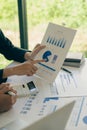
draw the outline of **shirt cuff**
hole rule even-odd
[[[0,69],[0,84],[7,81],[7,78],[2,78],[3,76],[3,69]]]

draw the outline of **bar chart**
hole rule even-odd
[[[66,44],[66,40],[64,38],[60,38],[58,39],[54,37],[49,36],[46,41],[47,44],[51,44],[57,46],[61,48],[64,48]]]

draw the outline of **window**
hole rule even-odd
[[[87,3],[86,5],[87,0],[70,0],[72,1],[68,0],[37,0],[27,0],[27,8],[28,26],[29,46],[31,50],[38,42],[40,43],[42,39],[48,24],[50,21],[64,26],[72,28],[77,30],[77,32],[76,36],[74,40],[71,48],[70,51],[78,51],[83,52],[87,57],[87,35],[86,37],[87,29]]]
[[[19,30],[19,28],[18,15],[18,11],[17,0],[0,0],[0,13],[1,11],[0,16],[0,27],[6,36],[11,40],[14,45],[19,46],[20,46]],[[10,62],[8,61],[1,55],[0,56],[0,60],[4,62],[3,63],[2,65],[0,61],[0,67],[4,67],[5,66]]]

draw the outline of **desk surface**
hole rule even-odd
[[[30,80],[37,80],[39,91],[40,92],[36,95],[35,95],[28,97],[22,98],[18,98],[17,102],[16,103],[11,110],[5,113],[1,114],[0,115],[0,127],[19,117],[23,119],[30,124],[35,121],[40,119],[50,113],[60,108],[66,104],[70,102],[74,99],[76,100],[76,103],[74,108],[72,112],[69,120],[67,126],[67,128],[71,128],[75,129],[81,127],[87,127],[87,121],[86,123],[87,117],[87,101],[86,94],[87,96],[86,84],[86,80],[87,62],[87,58],[85,62],[80,68],[72,68],[68,67],[68,69],[70,69],[72,71],[73,75],[72,77],[67,73],[63,71],[60,71],[54,83],[49,85],[47,82],[43,81],[43,80],[33,76],[29,77],[25,76],[13,76],[8,78],[8,81],[12,83],[13,84],[18,83],[16,84],[21,83],[25,82],[25,83]],[[69,98],[64,98],[64,95],[66,97],[71,97]],[[63,98],[59,98],[62,96]],[[86,91],[81,91],[84,90]],[[45,82],[45,84],[43,83]],[[84,87],[83,85],[84,83]],[[72,93],[72,97],[71,95]]]

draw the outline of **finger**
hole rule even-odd
[[[34,50],[34,54],[37,54],[38,52],[46,47],[45,45],[40,45]]]
[[[32,71],[37,71],[38,68],[34,65],[33,64],[32,69],[31,71],[34,72]]]
[[[11,88],[11,90],[9,91],[11,91],[16,94],[17,94],[17,91],[15,89]]]
[[[38,45],[38,47],[33,50],[31,54],[31,57],[35,56],[37,53],[46,47],[45,45]]]
[[[0,84],[0,90],[4,88],[5,87],[9,86],[11,84],[7,83],[4,83]]]
[[[39,44],[38,44],[33,48],[35,49],[41,45]]]
[[[33,73],[37,73],[35,72],[39,69],[37,67],[33,67],[32,70],[29,70]]]
[[[15,104],[15,103],[17,99],[17,95],[13,96],[11,96],[11,99],[12,105]]]
[[[32,61],[32,64],[35,64],[41,62],[45,62],[45,60],[43,59],[41,60],[36,60]]]
[[[0,94],[3,93],[3,94],[6,93],[11,90],[11,87],[9,86],[5,86],[0,90]]]

